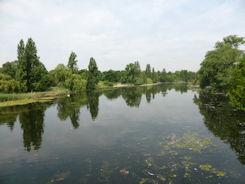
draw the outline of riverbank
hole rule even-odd
[[[23,105],[31,103],[42,102],[46,102],[62,96],[64,96],[67,94],[67,90],[64,88],[52,87],[49,91],[41,92],[22,93],[16,93],[10,94],[0,93],[0,99],[1,99],[0,103],[0,107],[12,106],[17,105]]]
[[[0,93],[0,107],[12,106],[19,105],[25,105],[27,104],[39,102],[39,103],[46,102],[52,100],[53,100],[59,97],[65,96],[70,93],[67,89],[63,88],[56,87],[52,87],[49,91],[41,92],[20,93],[16,93],[10,94]],[[107,86],[103,85],[103,83],[98,86],[98,89],[102,90],[112,88],[130,87],[139,86],[153,86],[162,84],[166,84],[168,83],[157,82],[159,83],[154,83],[138,85],[128,84],[117,83],[112,86]],[[181,82],[176,82],[178,83],[171,83],[174,84],[187,84],[188,87],[192,89],[196,88],[197,90],[198,86],[196,86]]]
[[[139,85],[127,84],[123,84],[119,83],[112,87],[115,87],[113,88],[127,87],[140,86],[150,86],[164,84],[164,83],[159,82],[157,83],[152,83]]]

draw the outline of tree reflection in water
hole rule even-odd
[[[58,116],[60,120],[66,120],[69,118],[74,128],[75,129],[79,128],[80,114],[80,109],[84,106],[86,106],[90,113],[92,121],[95,121],[98,116],[99,112],[99,98],[103,93],[108,99],[112,100],[121,97],[125,100],[127,106],[132,107],[139,107],[142,99],[142,95],[145,95],[147,103],[149,103],[153,100],[155,95],[162,92],[163,97],[167,94],[167,90],[169,90],[173,88],[177,91],[186,92],[187,88],[185,85],[174,86],[166,85],[162,85],[160,86],[155,86],[133,87],[113,89],[101,91],[95,91],[83,94],[78,96],[74,96],[62,98],[56,100],[57,106]],[[44,132],[44,117],[46,109],[55,102],[50,102],[48,103],[38,103],[19,106],[5,107],[0,109],[0,125],[7,124],[11,131],[13,130],[18,117],[23,133],[23,142],[24,146],[27,151],[31,151],[32,149],[37,150],[41,147],[42,140],[42,136]]]
[[[40,148],[42,141],[42,135],[44,132],[44,117],[45,111],[50,105],[50,103],[36,103],[34,104],[30,104],[22,106],[17,106],[1,108],[1,114],[0,124],[6,123],[9,126],[10,130],[13,130],[15,124],[18,116],[19,114],[19,120],[21,127],[23,131],[23,142],[24,146],[27,151],[31,151],[32,146],[34,150],[38,150]],[[1,115],[2,113],[5,115]]]
[[[68,118],[70,118],[72,124],[75,130],[76,129],[79,127],[79,122],[80,108],[85,105],[87,104],[87,98],[83,96],[80,96],[80,98],[71,97],[67,97],[63,99],[59,99],[58,101],[57,108],[58,112],[58,116],[60,119],[61,120],[65,120]]]
[[[42,140],[42,135],[44,132],[44,113],[48,106],[50,106],[45,103],[41,104],[29,104],[25,109],[25,111],[21,112],[19,116],[19,120],[23,131],[23,138],[24,146],[28,152],[29,150],[30,152],[32,145],[34,150],[38,150],[40,148]]]
[[[87,94],[88,101],[87,105],[88,110],[89,109],[91,116],[92,120],[95,120],[97,118],[99,109],[99,99],[100,93],[96,91],[88,93]]]
[[[245,164],[245,113],[234,110],[228,103],[228,99],[222,95],[215,95],[205,92],[200,92],[199,97],[195,95],[194,99],[194,103],[198,105],[200,112],[204,117],[204,123],[211,132],[225,142],[230,144],[231,148],[235,151],[238,157],[239,161],[243,164]]]

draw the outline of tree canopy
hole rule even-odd
[[[20,88],[22,92],[38,91],[45,90],[48,88],[48,84],[46,82],[42,82],[42,80],[45,80],[45,75],[49,74],[48,73],[45,67],[40,61],[38,56],[37,55],[37,50],[35,44],[35,42],[30,38],[29,38],[26,45],[25,46],[23,40],[21,40],[18,46],[18,66],[16,79],[20,82],[21,85]]]
[[[245,56],[243,56],[243,57],[232,73],[231,78],[231,85],[229,89],[228,95],[233,106],[240,110],[245,110]]]
[[[222,42],[217,42],[215,45],[215,49],[211,51],[208,51],[203,62],[201,63],[201,67],[199,71],[200,77],[200,87],[203,88],[209,86],[213,87],[214,90],[220,92],[227,92],[230,85],[231,76],[232,72],[237,64],[241,58],[243,51],[238,48],[241,45],[245,43],[243,38],[242,37],[238,37],[234,35],[230,35],[232,36],[225,37]]]
[[[78,71],[77,61],[78,62],[76,59],[77,55],[76,56],[75,52],[71,52],[68,62],[67,68],[68,66],[69,70],[70,68],[73,74],[74,73]]]
[[[88,73],[89,71],[88,75],[87,86],[87,90],[93,90],[95,89],[98,82],[98,68],[95,60],[92,56],[90,59],[90,61],[88,67]]]

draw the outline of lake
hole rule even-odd
[[[231,108],[226,98],[221,95],[213,95],[188,89],[186,85],[157,85],[159,86],[136,87],[123,88],[93,92],[88,95],[75,96],[57,99],[48,103],[39,103],[20,106],[0,108],[0,184],[7,184],[23,183],[27,184],[70,183],[74,184],[81,183],[95,184],[106,183],[114,184],[119,183],[136,184],[158,183],[177,184],[185,183],[192,184],[205,183],[216,184],[220,183],[225,184],[245,184],[245,113],[239,112]]]

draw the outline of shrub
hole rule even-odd
[[[19,92],[20,90],[20,83],[11,78],[10,76],[3,74],[0,73],[0,92],[8,93]]]
[[[152,79],[148,78],[147,79],[146,83],[148,84],[152,84],[153,83]]]
[[[113,86],[113,82],[108,81],[104,81],[104,85],[107,86],[113,87],[111,86]]]

